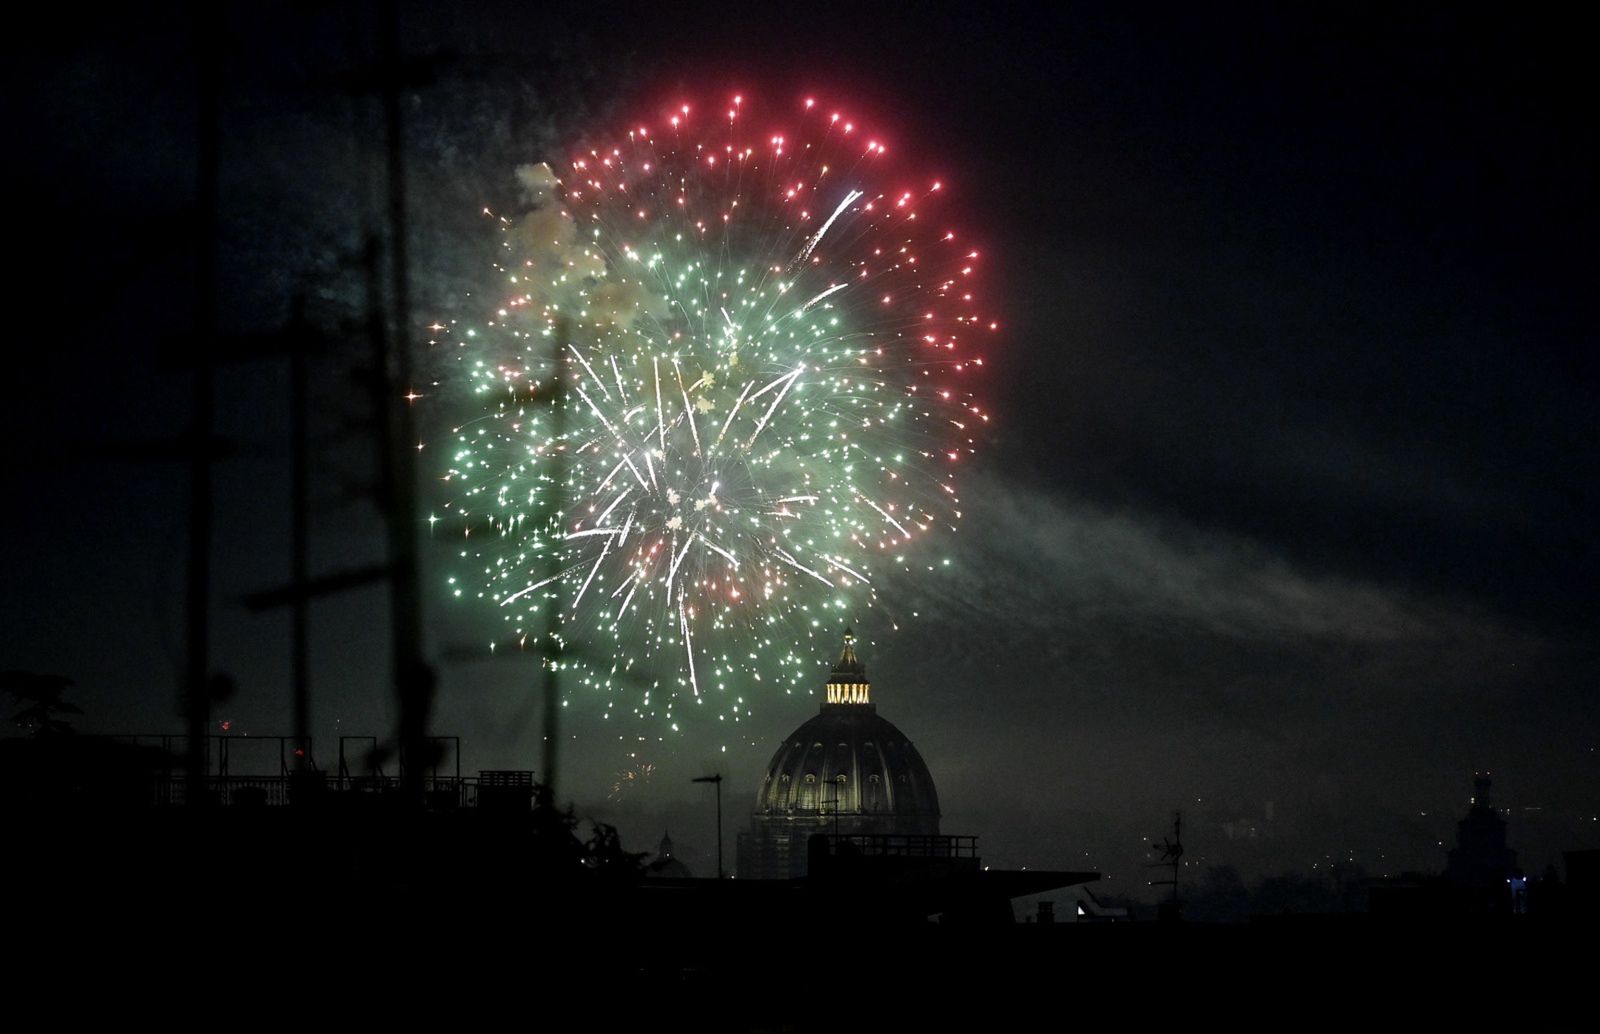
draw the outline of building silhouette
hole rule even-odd
[[[1517,851],[1508,847],[1507,821],[1491,804],[1492,781],[1488,773],[1476,773],[1468,813],[1457,822],[1456,844],[1448,850],[1446,869],[1436,876],[1408,872],[1397,878],[1374,880],[1369,889],[1369,913],[1380,918],[1455,920],[1472,917],[1524,914],[1529,911],[1530,882],[1517,866]],[[1543,884],[1543,908],[1559,912],[1560,883],[1552,869]]]
[[[918,750],[898,728],[878,713],[864,665],[857,657],[853,632],[846,628],[841,655],[827,681],[820,712],[786,737],[764,772],[750,829],[738,837],[737,875],[742,879],[791,879],[807,875],[807,846],[812,836],[907,838],[909,842],[939,836],[939,804],[933,778]]]
[[[1507,847],[1507,822],[1493,807],[1490,798],[1492,780],[1487,772],[1475,775],[1473,795],[1467,815],[1457,822],[1457,845],[1449,850],[1445,877],[1454,886],[1501,890],[1516,866],[1517,852]]]
[[[653,878],[687,879],[693,876],[691,870],[674,854],[674,846],[669,834],[664,832],[654,859],[644,866],[644,875]]]

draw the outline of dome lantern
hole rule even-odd
[[[870,706],[870,682],[866,675],[864,666],[857,657],[854,648],[855,637],[851,628],[847,627],[844,633],[844,644],[840,658],[833,669],[826,687],[825,705]]]

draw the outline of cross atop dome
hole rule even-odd
[[[844,644],[840,658],[834,667],[827,684],[825,705],[870,705],[869,693],[870,683],[866,675],[865,667],[857,657],[854,649],[855,637],[851,628],[847,627],[843,636]]]

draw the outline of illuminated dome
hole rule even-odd
[[[751,833],[740,837],[740,875],[746,878],[779,878],[804,874],[805,841],[811,834],[821,832],[848,835],[937,835],[940,809],[931,773],[914,744],[894,725],[876,712],[864,666],[855,655],[853,634],[847,628],[842,654],[828,681],[820,712],[786,737],[768,765],[758,791]]]

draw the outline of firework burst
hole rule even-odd
[[[620,801],[632,791],[647,786],[650,782],[655,770],[654,764],[646,762],[638,762],[614,774],[607,796],[609,800]]]
[[[527,207],[515,216],[492,215],[504,236],[499,304],[483,324],[448,328],[480,414],[454,430],[447,481],[459,491],[446,508],[465,534],[452,590],[503,617],[507,639],[527,641],[557,612],[567,663],[585,686],[606,691],[606,705],[675,721],[686,704],[711,704],[723,719],[739,720],[758,687],[808,685],[819,653],[810,641],[878,604],[876,584],[930,533],[953,528],[961,513],[953,476],[986,418],[964,383],[982,360],[975,345],[994,327],[974,298],[978,252],[941,214],[942,183],[894,170],[884,141],[812,101],[771,117],[739,97],[709,113],[684,105],[560,163],[518,169]]]

